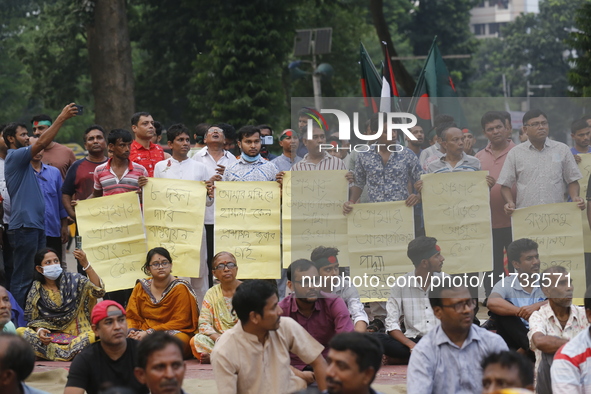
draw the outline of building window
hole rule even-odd
[[[500,9],[507,9],[509,0],[489,0],[489,6],[492,7],[496,6]]]
[[[487,5],[485,5],[485,1],[483,0],[482,0],[476,5],[476,8],[483,8]]]
[[[507,23],[490,23],[489,26],[489,34],[492,35],[496,35],[500,37],[501,35],[500,29]]]
[[[474,24],[474,34],[477,36],[482,36],[486,34],[485,29],[485,24]]]

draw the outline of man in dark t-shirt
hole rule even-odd
[[[144,394],[148,393],[147,387],[139,383],[134,374],[134,370],[137,359],[137,350],[138,342],[127,337],[128,328],[124,309],[121,305],[113,301],[108,300],[98,303],[93,309],[91,317],[92,328],[96,336],[100,341],[94,343],[77,355],[71,364],[64,394],[84,394],[84,390],[89,394],[96,394],[112,387],[125,387],[137,394]]]

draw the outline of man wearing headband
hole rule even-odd
[[[438,324],[429,302],[428,294],[431,283],[431,278],[435,276],[440,277],[444,275],[441,271],[444,259],[437,244],[437,240],[432,237],[420,236],[411,241],[408,246],[407,255],[415,267],[414,271],[409,272],[398,280],[396,285],[392,287],[390,296],[387,302],[386,334],[377,334],[383,345],[385,354],[390,357],[392,362],[406,364],[414,347],[419,340]],[[402,315],[406,330],[403,334],[399,323]]]
[[[128,330],[125,309],[115,301],[107,300],[96,304],[92,311],[91,318],[91,325],[96,338],[101,340],[86,348],[74,358],[69,371],[68,378],[64,394],[84,394],[85,390],[89,394],[96,394],[111,387],[125,387],[139,394],[148,393],[147,387],[139,383],[134,374],[134,369],[137,363],[137,347],[139,343],[133,339],[127,338]]]
[[[62,179],[63,181],[65,179],[67,171],[76,160],[76,157],[71,149],[54,141],[53,141],[45,148],[42,163],[55,167],[60,171]],[[38,138],[52,125],[52,119],[48,115],[43,114],[34,116],[31,120],[33,132],[33,137]]]
[[[312,251],[310,258],[318,270],[320,277],[326,277],[328,280],[321,282],[327,286],[319,290],[328,293],[332,293],[337,295],[345,301],[355,328],[356,332],[366,332],[369,321],[368,317],[364,309],[363,303],[361,303],[359,294],[356,288],[350,283],[339,283],[339,285],[333,288],[330,279],[332,277],[339,276],[339,263],[337,257],[339,250],[333,247],[329,247],[319,246]]]
[[[290,129],[285,129],[279,137],[279,144],[283,150],[283,154],[270,161],[275,164],[279,171],[288,171],[291,169],[292,165],[302,160],[296,153],[299,141],[298,134],[294,130]]]
[[[33,257],[37,250],[44,248],[46,243],[44,222],[45,214],[45,205],[42,193],[35,175],[30,166],[31,159],[44,149],[49,146],[66,120],[76,115],[78,110],[74,103],[65,106],[53,125],[42,134],[34,145],[30,146],[28,132],[24,124],[12,123],[6,126],[3,131],[3,138],[9,149],[5,161],[4,173],[11,203],[11,214],[8,232],[8,238],[13,251],[13,270],[10,287],[14,297],[20,306],[24,308],[27,292],[33,281]]]

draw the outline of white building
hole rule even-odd
[[[471,10],[470,26],[472,31],[477,38],[499,37],[500,31],[500,27],[507,23],[515,20],[517,16],[523,13],[539,13],[539,0],[481,0],[479,4]]]

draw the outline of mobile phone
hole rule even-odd
[[[261,144],[264,145],[273,145],[273,137],[271,136],[262,136],[261,139]]]
[[[82,237],[80,236],[75,236],[75,248],[81,250],[82,248]]]
[[[81,105],[75,105],[75,107],[76,107],[78,111],[76,115],[78,116],[83,115],[83,113],[84,107]]]

